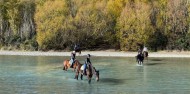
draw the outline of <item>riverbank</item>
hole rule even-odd
[[[36,51],[0,51],[0,55],[18,55],[33,56],[70,56],[71,54],[71,52],[67,52],[59,51],[61,52],[50,51],[46,52]],[[116,51],[83,51],[81,55],[79,55],[77,52],[77,56],[82,56],[89,54],[91,54],[93,56],[105,56],[112,57],[110,56],[115,57],[135,57],[137,54],[137,52],[132,52]],[[184,58],[186,57],[190,57],[190,52],[168,52],[164,51],[162,52],[149,52],[149,57],[180,57]]]

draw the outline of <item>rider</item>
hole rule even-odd
[[[148,51],[147,47],[144,46],[143,50],[143,54],[144,52],[146,57],[148,56]]]
[[[87,66],[89,63],[91,66],[90,55],[91,54],[88,54],[84,65],[84,71],[83,72],[86,76],[86,72]]]
[[[140,53],[141,55],[142,51],[139,47],[138,52],[139,55]]]
[[[74,48],[74,52],[75,51],[79,49],[79,45],[75,44]]]
[[[139,47],[138,49],[138,53],[136,57],[136,61],[141,54],[142,56],[142,51]]]
[[[91,56],[92,55],[88,54],[86,60],[87,63],[91,64],[90,58]]]
[[[74,50],[71,54],[70,65],[71,63],[71,68],[72,68],[74,63],[76,54]]]

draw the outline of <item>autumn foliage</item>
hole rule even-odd
[[[72,50],[74,44],[78,44],[84,49],[111,49],[109,48],[129,51],[136,51],[139,47],[146,46],[151,50],[155,51],[160,50],[190,50],[190,33],[189,27],[190,23],[190,2],[187,0],[0,0],[0,49],[11,48],[7,50],[13,49],[36,50]]]

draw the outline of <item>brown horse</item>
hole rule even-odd
[[[71,60],[65,60],[63,63],[63,70],[67,71],[68,68],[71,68],[71,64],[68,62]],[[77,60],[75,60],[73,64],[73,68],[72,66],[73,70],[74,72],[79,64],[80,66],[80,62]]]
[[[96,75],[96,81],[99,81],[99,71],[94,68],[96,67],[92,67],[91,64],[87,64],[86,74],[83,74],[83,70],[84,71],[81,67],[84,65],[80,64],[77,68],[76,75],[75,74],[75,79],[79,80],[78,79],[79,74],[81,74],[80,78],[81,78],[82,81],[83,79],[83,75],[86,76],[87,76],[89,85],[91,83],[91,79],[93,76],[93,74]]]

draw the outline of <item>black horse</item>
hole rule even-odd
[[[143,65],[144,56],[143,53],[139,53],[136,57],[136,59],[139,65]]]
[[[80,46],[75,44],[74,49],[74,51],[79,53],[80,54],[81,54],[81,50]]]

